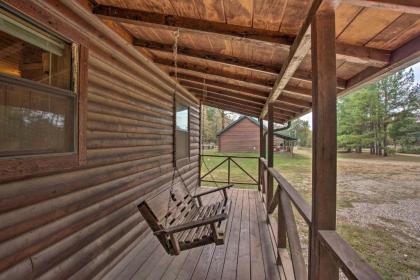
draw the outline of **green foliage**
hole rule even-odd
[[[297,119],[292,121],[291,127],[288,131],[290,135],[295,137],[298,139],[297,142],[298,145],[304,147],[311,147],[312,141],[312,134],[308,121],[306,121],[299,119]]]
[[[203,116],[202,121],[202,139],[203,143],[216,143],[217,139],[217,133],[236,119],[238,115],[233,113],[229,113],[225,111],[213,107],[203,106],[202,111]]]
[[[338,135],[338,146],[343,149],[360,151],[364,147],[370,147],[373,153],[387,155],[389,150],[388,143],[388,138],[392,138],[394,145],[398,144],[404,146],[416,144],[417,140],[411,133],[420,131],[419,125],[414,116],[419,113],[420,107],[420,85],[415,83],[414,78],[414,71],[411,69],[407,71],[403,70],[389,76],[374,84],[361,89],[339,100],[337,105]]]

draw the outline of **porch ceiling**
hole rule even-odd
[[[200,99],[204,104],[252,116],[265,117],[268,102],[275,102],[275,122],[283,122],[297,117],[311,110],[311,68],[309,22],[323,1],[297,0],[281,1],[269,0],[253,1],[249,0],[223,1],[185,0],[181,1],[167,0],[160,1],[140,0],[95,0],[91,10],[170,75],[174,76],[174,64],[172,50],[175,29],[180,28],[178,55],[178,79],[181,84]],[[416,0],[343,0],[336,10],[337,94],[343,94],[379,77],[390,71],[406,66],[420,57],[420,3]]]

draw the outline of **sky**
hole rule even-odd
[[[415,77],[415,81],[418,83],[420,83],[420,62],[419,62],[407,68],[413,68]],[[301,117],[300,118],[300,119],[305,120],[309,122],[310,127],[312,127],[312,113],[309,113]]]

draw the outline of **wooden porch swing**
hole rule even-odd
[[[181,251],[213,243],[220,245],[224,244],[225,231],[226,229],[231,202],[228,198],[227,190],[234,185],[228,185],[212,189],[196,194],[192,195],[186,185],[177,168],[175,168],[171,186],[167,213],[159,220],[145,200],[138,205],[138,209],[167,253],[171,255],[179,255]],[[203,206],[202,197],[215,192],[223,192],[223,199]],[[177,171],[186,191],[185,192],[173,190],[175,175]],[[171,208],[171,201],[176,205]]]

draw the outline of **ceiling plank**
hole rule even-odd
[[[109,19],[141,26],[156,27],[168,30],[176,30],[179,28],[193,30],[202,33],[222,36],[223,40],[229,35],[233,40],[244,41],[252,41],[256,44],[265,46],[270,45],[276,47],[284,47],[287,51],[293,42],[293,38],[277,32],[260,29],[205,20],[157,13],[101,5],[98,5],[93,8],[93,13],[103,18]]]
[[[370,8],[376,8],[390,10],[402,13],[416,14],[420,14],[420,1],[416,0],[342,0],[342,2],[353,5],[365,7]]]
[[[135,10],[114,7],[110,6],[98,5],[93,8],[93,13],[103,18],[143,26],[150,26],[173,30],[180,28],[208,34],[223,36],[225,40],[227,35],[231,39],[243,42],[251,42],[255,44],[269,46],[283,49],[288,51],[294,40],[294,38],[278,32],[267,30],[228,24],[217,22],[185,17]],[[389,62],[389,52],[362,46],[356,46],[340,43],[336,49],[338,58],[349,62],[367,64],[379,67],[384,66]],[[157,47],[159,43],[153,42],[149,42],[149,47]],[[137,40],[136,45],[143,45],[148,42]],[[358,48],[356,52],[354,48]]]
[[[314,0],[311,5],[310,9],[300,30],[292,46],[288,57],[286,61],[283,65],[272,91],[260,115],[260,118],[263,119],[268,111],[269,104],[277,100],[293,75],[310,49],[311,45],[311,36],[310,25],[314,18],[318,10],[324,3],[330,4],[329,1],[331,0]]]
[[[340,93],[340,95],[344,95],[361,87],[369,83],[372,83],[384,77],[392,72],[395,72],[405,68],[418,62],[420,62],[420,35],[399,48],[393,51],[391,55],[391,64],[387,67],[379,69],[374,67],[369,67],[355,76],[348,80],[348,88]]]
[[[276,66],[268,65],[264,64],[245,61],[237,57],[224,55],[219,53],[214,53],[202,50],[194,49],[182,46],[178,46],[177,49],[178,54],[196,58],[214,61],[223,64],[242,68],[255,71],[273,75],[277,75],[281,68]],[[142,40],[137,38],[132,42],[135,46],[143,48],[150,50],[163,51],[161,52],[172,53],[173,51],[173,45],[167,44],[163,44],[158,42]]]

